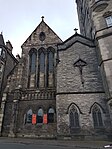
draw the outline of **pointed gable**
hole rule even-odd
[[[62,43],[62,41],[54,31],[45,23],[43,19],[42,20],[38,26],[36,28],[27,39],[23,44],[22,47],[25,46],[36,45],[47,44]]]
[[[0,46],[5,46],[4,39],[2,34],[0,34]]]

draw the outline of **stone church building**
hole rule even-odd
[[[112,0],[76,0],[81,34],[78,34],[75,29],[75,34],[63,42],[59,37],[46,23],[43,17],[40,23],[22,45],[22,55],[18,63],[10,73],[8,76],[7,85],[4,91],[1,104],[0,113],[0,132],[1,136],[18,137],[52,138],[91,140],[102,140],[112,139],[112,48]]]

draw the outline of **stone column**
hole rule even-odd
[[[6,99],[7,97],[7,93],[3,93],[3,95],[0,109],[0,137],[2,134],[2,130],[3,120],[5,108]]]
[[[12,104],[12,112],[11,119],[10,128],[9,135],[7,136],[12,137],[16,137],[16,133],[17,133],[16,129],[17,121],[18,107],[18,103],[20,98],[21,98],[21,93],[19,89],[15,90],[14,94],[14,98]]]
[[[12,137],[16,137],[16,122],[17,118],[18,106],[18,100],[13,100],[12,107],[12,116],[11,114],[12,118],[12,122],[11,120],[9,135],[7,136]]]

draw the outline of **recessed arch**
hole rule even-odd
[[[95,102],[94,103],[90,108],[89,114],[90,113],[92,112],[92,108],[95,106],[101,107],[99,108],[104,112],[102,113],[106,113],[104,109],[99,103]]]
[[[54,123],[55,115],[55,109],[51,107],[48,109],[47,116],[48,114],[48,123]]]
[[[68,114],[70,107],[73,105],[77,108],[80,114],[83,114],[80,109],[79,106],[76,105],[78,104],[72,103],[68,106],[66,114],[67,113]]]
[[[29,52],[29,56],[30,55],[33,53],[37,54],[37,49],[35,48],[31,48]]]
[[[46,49],[43,47],[42,47],[38,49],[38,53],[39,55],[42,51],[45,55],[46,52]]]
[[[47,52],[52,51],[54,53],[55,53],[55,49],[51,46],[47,48]]]
[[[43,87],[41,88],[45,87],[45,73],[46,69],[45,71],[46,67],[46,51],[42,46],[38,51],[38,75],[37,86],[39,87]]]
[[[29,76],[28,83],[28,87],[31,87],[31,82],[33,82],[30,80],[33,80],[31,79],[36,80],[36,68],[37,54],[37,50],[35,48],[31,48],[31,50],[29,52]],[[35,83],[33,84],[32,85],[34,88],[36,84],[37,83]],[[35,82],[36,81],[34,81],[34,82]]]
[[[98,128],[102,128],[103,126],[102,111],[101,113],[102,110],[98,104],[94,104],[94,105],[91,110],[91,112],[93,120],[93,124],[95,129]]]
[[[44,111],[42,107],[39,107],[37,113],[37,123],[43,123],[43,119]]]
[[[32,113],[33,115],[32,109],[29,109],[26,114],[26,121],[25,119],[26,123],[32,123]]]
[[[69,108],[69,113],[68,111],[69,117],[70,131],[72,133],[73,133],[75,129],[79,129],[80,128],[79,117],[79,110],[75,104],[71,104],[71,106]]]
[[[47,87],[53,87],[55,83],[54,82],[55,78],[54,80],[54,60],[55,54],[54,56],[55,52],[55,49],[53,47],[49,47],[47,50]]]

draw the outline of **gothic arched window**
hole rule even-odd
[[[49,49],[48,47],[47,56],[47,60],[48,62],[47,69],[48,67],[47,72],[47,86],[49,87],[53,87],[54,85],[54,50],[51,46]]]
[[[45,48],[44,50],[43,48],[39,50],[39,69],[38,82],[38,86],[41,87],[45,87]]]
[[[28,86],[31,87],[35,87],[36,73],[36,62],[37,56],[36,49],[31,49],[29,53],[29,75]],[[31,81],[34,80],[33,82]]]
[[[53,73],[54,60],[54,53],[51,51],[49,51],[48,56],[48,71],[52,73]]]
[[[29,109],[26,114],[26,123],[32,123],[32,115],[33,113],[31,109]]]
[[[53,108],[49,108],[48,113],[48,123],[53,123],[54,121],[54,116],[55,112]]]
[[[43,123],[43,115],[44,113],[42,108],[39,108],[37,114],[37,123]]]
[[[40,55],[40,72],[45,73],[45,56],[44,52],[41,52]]]
[[[70,109],[69,113],[70,127],[73,128],[79,128],[80,127],[79,124],[79,115],[77,109],[73,104],[72,107]]]
[[[30,70],[32,75],[33,74],[36,72],[36,53],[34,52],[32,53],[30,59],[31,57],[31,70]]]
[[[101,111],[99,107],[95,105],[92,110],[92,115],[93,119],[94,127],[95,128],[103,127],[103,124]]]

